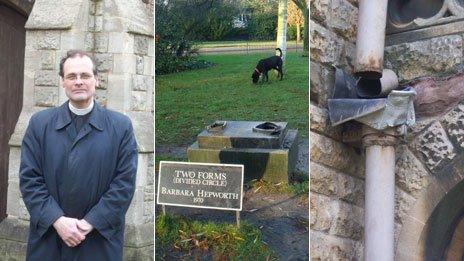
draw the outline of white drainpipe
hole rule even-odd
[[[376,130],[364,125],[363,128],[363,145],[366,149],[365,192],[364,221],[364,261],[394,261],[394,213],[395,191],[395,146],[397,142],[393,129],[381,131]]]
[[[354,70],[357,75],[365,78],[376,79],[380,79],[382,75],[384,51],[385,39],[385,33],[387,12],[388,0],[361,0],[359,4],[358,27],[357,31],[356,54],[356,62]]]
[[[394,213],[395,191],[395,145],[397,140],[394,135],[393,129],[379,131],[363,125],[363,145],[366,150],[365,196],[364,217],[364,261],[394,261]],[[373,79],[380,79],[382,76],[388,0],[361,0],[359,4],[358,29],[357,33],[355,73],[362,78]]]

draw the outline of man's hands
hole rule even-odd
[[[53,224],[53,226],[56,230],[58,234],[61,238],[66,244],[66,245],[70,247],[74,247],[80,244],[84,240],[86,235],[93,230],[93,226],[83,219],[79,220],[74,218],[70,218],[62,216],[56,220]]]
[[[93,226],[85,220],[83,219],[79,220],[78,219],[77,226],[79,230],[84,236],[86,235],[93,230]]]

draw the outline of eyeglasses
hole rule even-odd
[[[64,79],[70,81],[74,81],[78,79],[79,77],[82,80],[89,80],[93,78],[94,76],[93,74],[85,73],[80,74],[70,73],[72,74],[65,75]]]

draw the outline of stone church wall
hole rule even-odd
[[[25,56],[24,99],[22,111],[10,143],[10,150],[7,211],[8,216],[0,225],[0,256],[8,257],[12,260],[20,260],[24,258],[29,216],[20,195],[18,174],[20,157],[21,141],[32,113],[46,108],[58,106],[68,99],[59,85],[59,61],[69,49],[83,49],[93,54],[97,64],[100,84],[96,92],[96,100],[102,105],[125,114],[131,118],[139,148],[138,170],[134,197],[126,217],[125,260],[149,260],[153,258],[153,217],[154,184],[153,177],[154,168],[153,163],[153,78],[154,74],[153,3],[140,0],[68,0],[64,1],[36,0],[26,25],[26,45]]]
[[[310,208],[311,258],[317,260],[363,260],[364,153],[361,148],[353,146],[343,141],[346,134],[341,127],[331,127],[328,122],[327,107],[327,99],[331,97],[334,81],[334,65],[348,72],[352,71],[354,61],[357,15],[357,1],[335,0],[311,1],[311,21],[310,118],[311,126],[310,141],[311,151]],[[395,171],[396,187],[395,220],[395,236],[396,260],[423,260],[417,258],[424,255],[423,234],[428,219],[440,200],[464,177],[459,169],[462,151],[464,107],[460,102],[463,96],[455,90],[456,102],[433,115],[417,116],[417,122],[402,142],[397,146]],[[438,21],[436,26],[419,26],[403,32],[387,29],[384,65],[396,72],[402,86],[412,85],[419,91],[424,77],[437,77],[441,79],[462,73],[463,61],[463,41],[462,18],[457,19],[448,17]]]
[[[337,0],[324,0],[322,1],[310,1],[311,18],[310,31],[310,98],[310,216],[310,251],[312,260],[330,260],[361,259],[362,255],[363,221],[364,159],[359,150],[342,143],[342,127],[330,127],[327,112],[327,99],[331,97],[334,80],[334,65],[348,71],[352,71],[354,61],[357,20],[357,1]]]

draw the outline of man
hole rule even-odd
[[[134,192],[137,157],[137,146],[129,118],[119,113],[105,109],[94,102],[95,89],[98,85],[97,68],[89,55],[82,51],[72,50],[60,62],[60,82],[69,100],[59,107],[45,110],[37,113],[31,118],[22,143],[20,174],[20,187],[24,202],[30,214],[30,226],[27,251],[27,260],[122,260],[125,214],[128,208]]]

